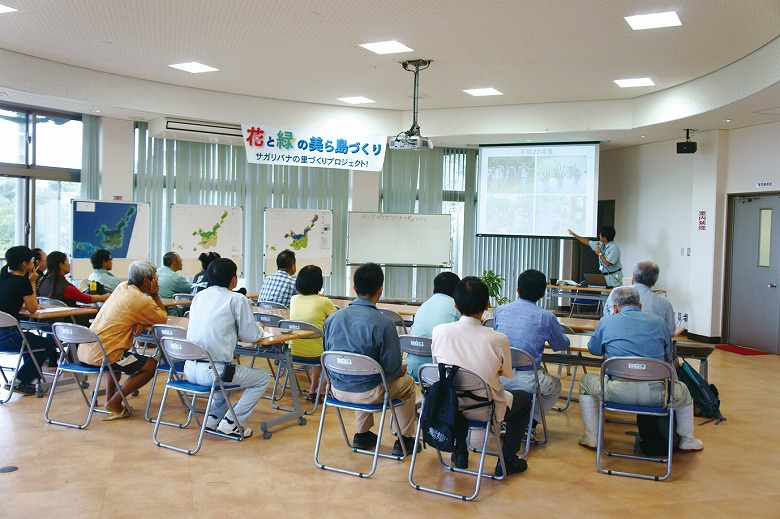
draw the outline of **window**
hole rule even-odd
[[[465,234],[465,201],[466,167],[467,154],[453,150],[449,150],[444,154],[443,171],[443,189],[442,214],[452,214],[451,233],[453,248],[453,271],[463,278],[463,255],[464,247],[463,238]]]
[[[83,124],[79,115],[53,114],[41,110],[0,106],[0,177],[0,256],[11,246],[23,244],[49,251],[58,250],[70,253],[71,200],[80,196],[81,183]]]

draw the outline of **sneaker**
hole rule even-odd
[[[513,456],[513,459],[506,459],[507,467],[506,475],[525,472],[527,469],[527,462],[523,459]],[[495,471],[495,475],[499,477],[503,476],[504,472],[500,460],[499,460],[496,466]]]
[[[220,423],[220,420],[218,416],[211,414],[209,414],[205,424],[205,428],[210,431],[216,431]]]
[[[677,446],[680,451],[687,452],[694,452],[703,450],[703,441],[693,438],[680,437],[679,441]]]
[[[453,452],[451,455],[451,461],[452,465],[459,469],[468,469],[468,451],[465,452]]]
[[[402,437],[407,454],[412,454],[412,450],[414,447],[415,451],[419,451],[420,446],[419,442],[415,447],[415,439],[414,437],[401,436],[395,443],[393,448],[392,455],[400,457],[404,455],[403,449],[400,442]]]
[[[232,436],[239,437],[241,432],[239,426],[232,421],[227,418],[223,418],[217,427],[216,430],[221,433]],[[243,432],[243,438],[248,438],[252,436],[253,432],[251,428],[244,427]]]
[[[375,448],[378,438],[376,434],[371,431],[367,431],[362,433],[356,433],[353,438],[353,445],[356,449],[367,450],[371,450]]]

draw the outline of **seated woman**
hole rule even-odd
[[[38,276],[34,264],[34,252],[26,246],[14,246],[5,252],[6,265],[0,271],[0,310],[19,320],[19,312],[23,307],[31,313],[38,311],[36,291],[36,283]],[[16,383],[12,389],[8,383],[6,390],[12,390],[27,395],[35,394],[34,380],[41,377],[30,355],[25,353],[21,367],[16,374]],[[47,358],[56,360],[56,349],[52,337],[45,338],[30,332],[24,332],[25,337],[33,350],[42,350],[33,353],[39,367]],[[17,328],[0,328],[0,350],[18,352],[22,344],[22,338]]]
[[[82,292],[68,281],[64,276],[70,272],[71,268],[67,255],[59,251],[53,251],[47,257],[47,271],[39,287],[39,296],[48,297],[62,301],[69,306],[75,307],[77,302],[86,304],[106,301],[110,294],[86,294]],[[84,318],[84,322],[80,322],[77,317],[77,323],[89,326],[87,316],[79,316]]]
[[[209,287],[209,284],[207,276],[207,268],[215,259],[220,259],[220,255],[215,252],[204,253],[199,254],[198,260],[201,262],[202,270],[194,276],[192,286],[193,286],[192,293],[195,294]]]
[[[307,265],[298,272],[295,287],[298,294],[292,297],[290,303],[290,318],[313,324],[322,331],[326,318],[337,310],[334,304],[326,297],[318,295],[323,285],[322,271],[319,266]],[[291,341],[291,350],[293,361],[309,361],[318,360],[323,351],[323,342],[321,338],[299,339]],[[325,384],[318,388],[322,368],[318,365],[312,369],[309,397],[310,401],[315,401],[317,392],[324,393],[325,389]]]

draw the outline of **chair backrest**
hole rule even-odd
[[[400,349],[408,354],[416,355],[426,357],[430,357],[432,356],[431,352],[432,340],[431,338],[413,335],[399,335],[400,345]]]
[[[494,318],[487,318],[489,319],[485,319],[482,323],[482,325],[489,328],[494,329],[495,325],[495,323]]]
[[[283,319],[278,315],[262,312],[253,312],[254,317],[256,322],[263,324],[265,326],[278,327],[279,321]]]
[[[322,336],[322,331],[316,326],[310,323],[303,321],[297,320],[283,319],[278,322],[278,327],[283,329],[287,329],[299,331],[310,331],[316,334],[308,339],[318,338]]]
[[[178,360],[201,360],[205,359],[211,361],[211,357],[205,349],[194,343],[185,339],[164,337],[162,340],[162,346],[166,355],[171,361]]]
[[[54,298],[39,296],[37,298],[38,304],[51,306],[58,307],[67,307],[68,305],[64,302]]]
[[[194,294],[188,293],[175,293],[172,297],[174,301],[192,301],[194,297]]]
[[[381,375],[383,382],[386,386],[384,372],[379,363],[375,360],[367,356],[355,353],[334,351],[325,351],[321,356],[321,362],[323,367],[330,377],[330,373],[334,373],[342,375],[355,375],[360,376]]]
[[[396,326],[402,329],[405,334],[407,331],[404,319],[400,314],[392,310],[383,308],[378,308],[379,311],[386,316],[391,319]]]
[[[457,393],[480,391],[479,396],[485,395],[488,399],[488,401],[492,401],[487,384],[479,375],[467,369],[461,367],[456,374],[453,383]],[[423,364],[419,369],[418,373],[420,384],[424,387],[428,387],[439,380],[439,375],[438,364]]]
[[[288,309],[288,307],[280,303],[271,301],[258,301],[256,305],[260,308],[269,308],[284,309]]]
[[[21,334],[21,328],[20,330],[19,322],[12,316],[4,312],[0,312],[0,328],[19,328]]]
[[[668,363],[655,359],[640,357],[612,357],[604,361],[601,368],[602,378],[608,376],[625,380],[636,381],[647,381],[668,380],[672,381],[676,379],[676,370]]]
[[[534,370],[538,369],[537,368],[536,363],[532,355],[526,351],[519,348],[512,347],[510,348],[512,359],[512,367],[516,369],[530,367]]]
[[[83,326],[70,323],[52,323],[52,331],[56,339],[62,344],[100,343],[98,336],[91,330]],[[102,348],[102,344],[99,346]]]
[[[164,324],[156,324],[152,326],[152,333],[156,342],[158,347],[162,347],[162,339],[169,338],[186,339],[187,330],[181,327]]]
[[[571,335],[575,335],[576,333],[571,327],[567,325],[561,324],[561,328],[562,328],[564,334]]]

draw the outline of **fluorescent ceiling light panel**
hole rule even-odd
[[[180,70],[192,73],[198,73],[218,71],[219,69],[215,68],[196,62],[186,62],[188,63],[173,64],[169,66]]]
[[[503,93],[493,88],[478,88],[476,89],[464,89],[463,91],[468,94],[474,96],[488,96],[503,95]]]
[[[377,54],[388,54],[410,52],[414,50],[394,40],[392,41],[378,42],[362,44],[360,46]]]
[[[0,5],[0,14],[8,13],[17,11],[17,9],[1,4]]]
[[[613,81],[622,88],[638,87],[649,86],[655,86],[655,83],[649,78],[632,78],[628,79],[618,79]]]
[[[352,97],[346,97],[338,98],[340,101],[351,104],[364,104],[375,103],[375,101],[362,96],[354,96]]]
[[[670,12],[655,13],[651,14],[630,16],[624,17],[633,30],[640,30],[667,27],[682,25],[680,19],[675,11],[668,11]]]

